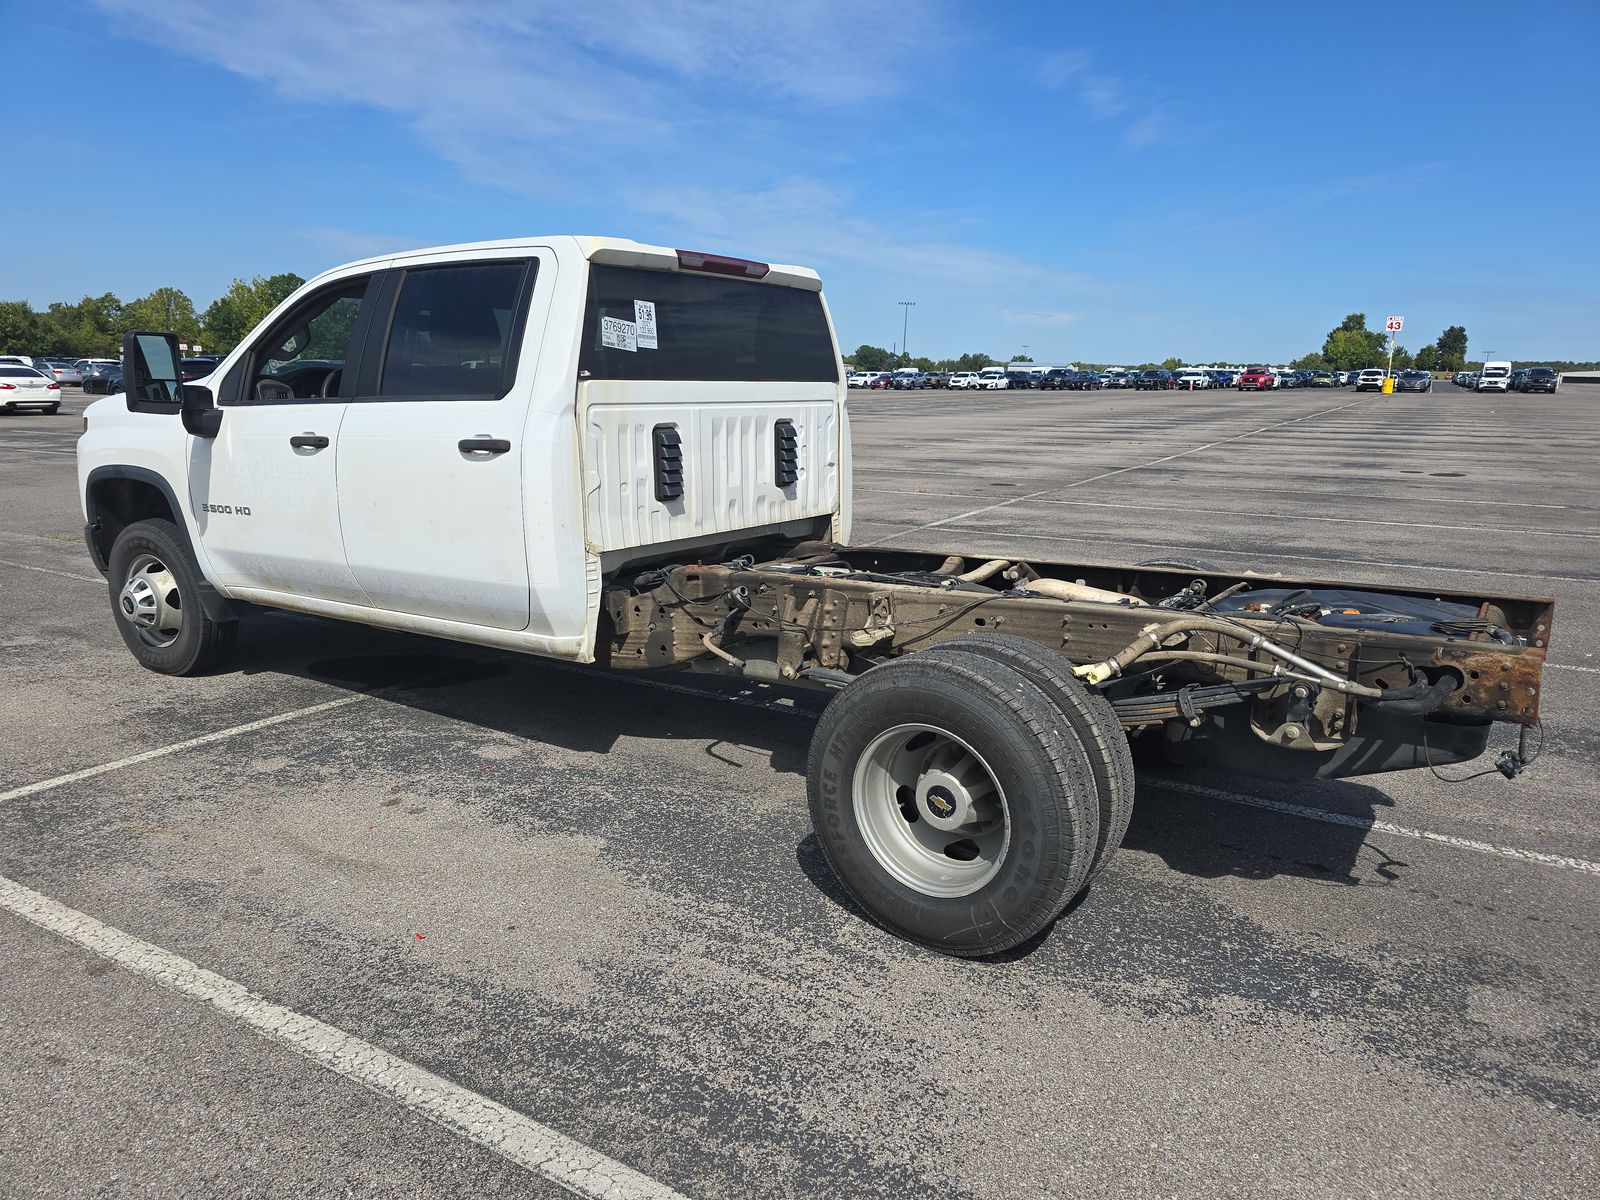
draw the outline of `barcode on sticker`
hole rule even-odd
[[[637,348],[642,349],[658,349],[655,307],[652,301],[634,300]]]
[[[611,317],[601,317],[601,341],[603,346],[635,353],[638,347],[637,332],[635,323]]]

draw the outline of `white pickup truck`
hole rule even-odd
[[[222,667],[238,621],[261,609],[289,610],[620,670],[703,670],[834,693],[814,733],[807,786],[816,834],[836,874],[869,915],[900,935],[957,956],[998,953],[1042,931],[1106,863],[1121,841],[1134,801],[1130,733],[1178,760],[1285,778],[1352,775],[1466,760],[1483,753],[1492,721],[1535,726],[1552,601],[1344,586],[1173,564],[1060,563],[849,546],[851,450],[841,358],[815,272],[605,238],[552,237],[446,247],[353,263],[319,275],[286,300],[204,380],[183,384],[173,334],[134,332],[124,340],[125,392],[89,407],[77,457],[87,539],[122,639],[143,666],[179,676]],[[1512,776],[1525,761],[1508,750],[1496,765]]]

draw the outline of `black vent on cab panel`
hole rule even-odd
[[[654,427],[652,435],[653,443],[655,498],[659,501],[681,500],[684,491],[683,474],[683,454],[680,436],[674,424],[662,424]]]
[[[774,477],[776,486],[783,488],[794,485],[798,481],[799,469],[798,436],[792,420],[782,419],[774,423],[774,452],[775,456]]]

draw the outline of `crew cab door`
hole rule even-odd
[[[531,379],[517,377],[526,319],[541,265],[537,254],[509,258],[488,254],[409,264],[385,273],[358,383],[337,440],[338,513],[348,571],[377,609],[507,630],[528,629],[531,612],[524,488],[525,430]]]
[[[313,292],[265,330],[217,386],[217,401],[223,415],[215,438],[189,438],[189,491],[202,547],[216,582],[230,589],[246,588],[360,604],[368,602],[346,563],[339,525],[334,451],[353,386],[345,368],[354,363],[375,298],[377,274],[344,278]]]

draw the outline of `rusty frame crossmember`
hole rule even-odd
[[[1094,663],[1122,651],[1149,627],[1180,623],[1183,611],[1012,594],[1003,579],[984,589],[951,576],[928,586],[885,578],[890,571],[932,574],[951,562],[933,554],[806,545],[783,557],[760,563],[689,564],[658,568],[636,585],[625,579],[608,589],[600,643],[610,665],[622,668],[672,668],[713,654],[734,663],[760,659],[770,677],[804,684],[810,671],[843,672],[973,632],[1010,633],[1058,653],[1073,664]],[[1533,725],[1538,720],[1542,673],[1555,605],[1550,599],[1492,597],[1429,590],[1426,596],[1476,605],[1480,616],[1522,639],[1517,646],[1494,641],[1482,633],[1429,636],[1322,626],[1311,621],[1230,614],[1229,621],[1288,646],[1305,659],[1367,687],[1403,688],[1419,671],[1434,678],[1448,668],[1462,681],[1440,708],[1441,715]],[[1195,571],[1130,566],[1030,562],[1027,569],[1034,578],[1067,580],[1150,599],[1172,594],[1198,575]],[[1310,719],[1279,727],[1306,730],[1305,747],[1322,748],[1353,732],[1359,718],[1354,700],[1325,688]],[[1198,661],[1162,663],[1161,687],[1260,679],[1250,667]],[[1164,649],[1272,661],[1222,633],[1185,634]],[[1209,595],[1234,587],[1310,588],[1351,586],[1312,580],[1205,572]],[[1295,688],[1287,681],[1256,696],[1258,712],[1291,706]],[[1108,691],[1156,690],[1156,675],[1140,672],[1138,679],[1110,680]],[[1365,590],[1417,596],[1417,590],[1377,587]]]

